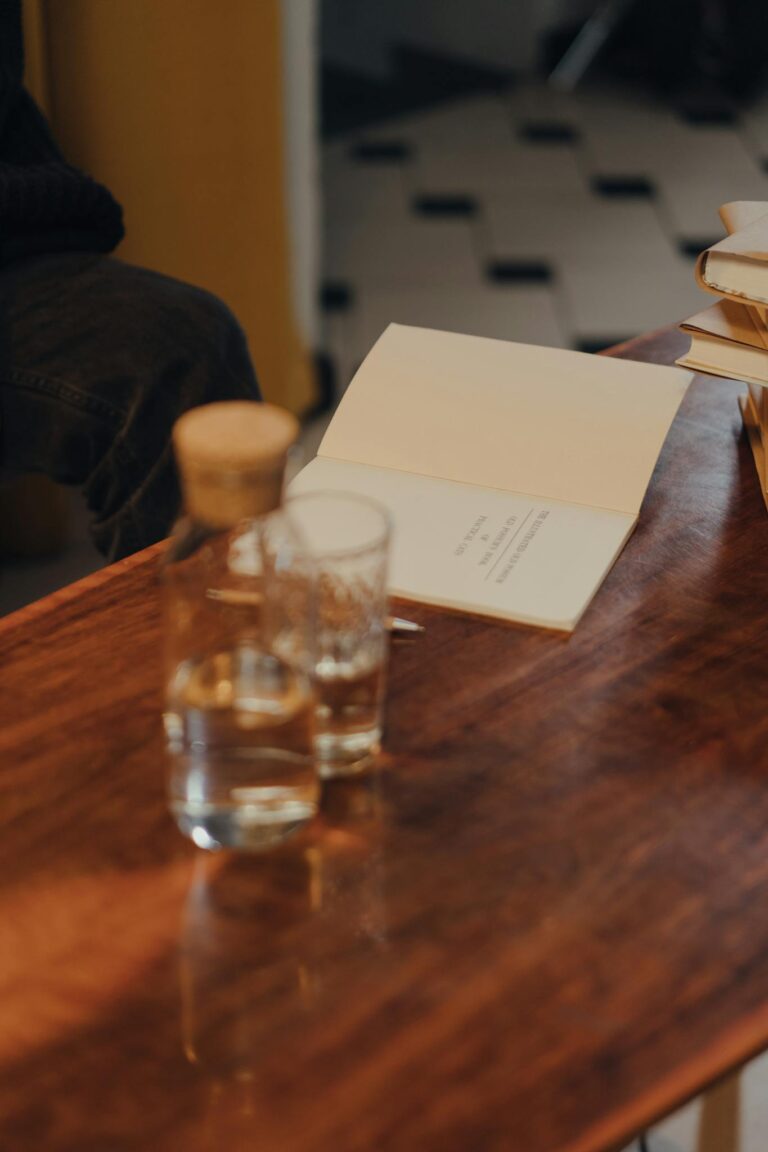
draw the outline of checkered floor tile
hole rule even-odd
[[[723,234],[716,208],[731,199],[768,199],[768,99],[725,124],[696,124],[644,94],[595,88],[567,95],[531,84],[506,93],[476,95],[332,140],[323,156],[324,280],[337,294],[325,316],[325,349],[336,369],[337,392],[341,392],[374,341],[390,321],[428,325],[516,340],[593,350],[683,318],[710,302],[693,284],[693,254]]]

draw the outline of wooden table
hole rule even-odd
[[[156,548],[140,554],[10,617],[1,626],[0,1147],[9,1152],[253,1150],[275,1152],[596,1152],[616,1146],[768,1043],[768,523],[731,383],[700,377],[688,393],[666,443],[634,536],[572,637],[410,606],[408,614],[428,624],[424,636],[393,646],[387,753],[380,772],[364,783],[329,787],[320,823],[273,855],[245,859],[199,854],[177,834],[164,805]],[[616,355],[669,362],[682,346],[672,331],[631,343]]]

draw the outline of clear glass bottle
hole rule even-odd
[[[174,445],[182,483],[185,514],[177,526],[165,559],[167,664],[165,724],[170,758],[169,795],[171,809],[181,830],[202,848],[262,849],[283,839],[316,814],[319,790],[314,761],[313,628],[314,595],[311,563],[281,505],[286,456],[299,430],[292,415],[271,405],[232,401],[196,408],[182,416],[174,428]]]

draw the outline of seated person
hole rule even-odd
[[[82,487],[92,515],[92,536],[99,550],[112,561],[166,536],[178,509],[179,491],[170,445],[172,423],[187,408],[214,400],[260,397],[243,332],[226,305],[207,292],[107,256],[123,237],[122,211],[107,189],[65,162],[40,111],[22,86],[23,54],[19,0],[0,0],[0,472],[42,472],[57,481]]]

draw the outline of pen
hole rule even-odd
[[[208,598],[233,605],[258,605],[261,601],[261,593],[252,591],[244,591],[233,589],[218,589],[210,588],[205,592]],[[386,621],[386,629],[394,634],[421,633],[425,631],[424,626],[412,621],[399,617],[387,616]]]
[[[386,623],[388,630],[393,633],[420,633],[425,631],[424,626],[412,621],[397,617],[388,617]]]

